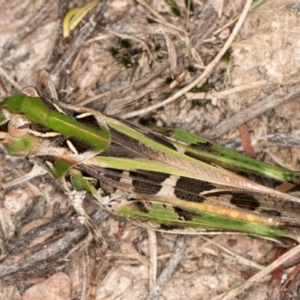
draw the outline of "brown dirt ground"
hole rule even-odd
[[[38,70],[46,69],[52,72],[59,95],[66,101],[90,106],[104,113],[124,118],[130,113],[160,102],[182,89],[195,79],[221,50],[234,25],[219,30],[242,11],[245,1],[156,0],[148,1],[149,8],[141,1],[125,0],[101,1],[106,5],[95,29],[86,37],[80,38],[83,26],[89,27],[89,21],[82,21],[72,34],[72,40],[62,48],[62,18],[70,8],[84,5],[85,1],[1,0],[0,5],[0,67],[21,86],[35,85]],[[300,7],[292,1],[282,0],[266,0],[263,4],[250,12],[230,48],[230,61],[221,60],[209,75],[204,89],[198,86],[169,104],[151,111],[137,114],[141,122],[170,126],[209,136],[219,143],[243,152],[237,125],[229,126],[226,132],[221,132],[218,123],[231,117],[240,124],[247,123],[256,158],[300,170],[299,153],[300,103],[296,93],[290,90],[299,83],[300,55]],[[147,231],[123,220],[111,217],[100,225],[114,252],[108,263],[103,266],[103,258],[90,240],[72,246],[74,255],[61,253],[40,272],[35,271],[35,266],[30,266],[10,278],[10,283],[0,286],[0,299],[87,299],[87,289],[101,263],[102,268],[97,278],[96,299],[146,299],[149,292],[149,247],[154,247],[148,236]],[[232,254],[227,253],[201,236],[190,236],[184,255],[172,277],[156,299],[211,299],[241,284],[259,271],[257,265],[250,266]],[[69,216],[72,212],[68,200],[59,187],[50,177],[45,176],[1,194],[1,222],[6,240],[13,240],[21,230],[20,219],[32,206],[34,196],[42,196],[39,220],[31,221],[27,228],[33,228],[61,216]],[[254,263],[264,267],[274,261],[279,249],[273,242],[245,235],[219,234],[208,238]],[[269,276],[240,295],[238,299],[300,299],[295,287],[286,298],[279,294],[280,284]],[[0,268],[22,261],[65,234],[63,230],[53,231],[34,244],[20,246],[19,253],[5,257]],[[2,154],[0,175],[4,182],[30,170],[30,164],[23,158],[13,159]],[[177,235],[157,233],[158,253],[158,275],[161,272],[173,251]],[[260,112],[254,116],[241,116],[237,113],[267,98],[270,103],[291,91],[290,100]],[[173,91],[168,89],[169,82],[177,78],[185,69],[190,71]],[[74,47],[74,41],[82,41],[82,45],[70,57],[70,61],[63,55],[70,47]],[[147,96],[150,91],[157,91],[158,99],[150,101]],[[17,91],[4,79],[9,92]],[[65,259],[62,263],[57,263],[61,257]],[[190,1],[190,10],[186,5]],[[212,4],[215,10],[209,9]]]

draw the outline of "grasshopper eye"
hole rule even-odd
[[[11,137],[18,138],[25,136],[28,132],[29,128],[29,123],[25,116],[18,114],[17,114],[13,116],[12,117],[8,124],[8,133]]]

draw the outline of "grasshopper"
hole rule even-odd
[[[89,220],[80,205],[87,192],[92,194],[106,208],[115,214],[129,219],[139,225],[157,230],[179,233],[196,234],[206,234],[210,232],[242,232],[288,243],[298,242],[300,199],[291,195],[277,191],[238,175],[235,171],[249,172],[299,184],[300,180],[300,173],[269,165],[249,158],[194,135],[177,130],[163,129],[159,132],[139,125],[135,123],[106,116],[95,110],[61,103],[55,98],[51,100],[40,96],[34,87],[27,87],[21,93],[4,98],[0,105],[0,141],[5,151],[12,156],[29,157],[61,183],[64,190],[71,197],[78,213],[85,216]]]

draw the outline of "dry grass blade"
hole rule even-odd
[[[246,17],[252,2],[251,0],[247,0],[242,13],[231,34],[218,54],[209,64],[205,69],[201,75],[188,85],[172,96],[161,102],[150,106],[144,109],[136,111],[131,112],[124,115],[123,118],[130,118],[144,114],[151,111],[167,105],[174,101],[197,85],[204,83],[207,78],[219,62],[222,57],[229,48],[239,31]]]
[[[150,259],[149,278],[149,289],[152,290],[155,284],[157,276],[157,243],[156,234],[153,230],[149,229],[147,230],[149,241]]]
[[[11,77],[0,65],[0,74],[13,86],[19,91],[23,90],[22,89],[22,87],[12,78]]]
[[[280,257],[274,262],[263,270],[252,277],[250,279],[240,286],[232,290],[224,295],[224,294],[220,297],[216,297],[212,300],[216,300],[220,299],[225,300],[229,300],[236,299],[236,297],[247,289],[254,285],[254,284],[259,283],[269,274],[274,270],[283,264],[294,256],[299,253],[300,249],[300,244]]]
[[[205,99],[211,99],[209,98],[216,99],[221,99],[231,94],[247,90],[248,89],[255,89],[259,87],[264,86],[267,84],[267,80],[261,80],[259,81],[258,81],[232,88],[218,92],[212,91],[214,92],[203,93],[205,92],[199,93],[186,93],[186,96],[188,100]]]
[[[97,286],[101,277],[110,268],[111,264],[111,257],[108,255],[106,255],[103,260],[102,260],[100,265],[94,275],[92,281],[90,285],[89,292],[89,299],[93,300],[96,299]]]
[[[264,268],[263,266],[247,259],[233,252],[229,249],[225,247],[211,239],[209,239],[204,236],[202,236],[202,239],[206,240],[209,243],[216,246],[222,250],[235,258],[241,263],[251,267],[255,268],[259,270],[263,270]]]

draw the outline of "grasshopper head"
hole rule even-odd
[[[31,102],[25,103],[25,99],[29,99],[27,95],[28,94],[36,96],[35,91],[32,87],[26,87],[24,93],[12,95],[5,98],[3,100],[0,104],[0,142],[7,153],[12,156],[27,156],[34,148],[37,144],[39,139],[30,132],[30,126],[31,122],[25,114],[24,109],[25,108],[30,111],[34,111],[35,110]]]
[[[19,114],[15,114],[9,117],[9,121],[3,122],[2,126],[5,131],[0,131],[0,142],[7,153],[12,156],[25,156],[29,154],[36,145],[39,140],[34,136],[29,133],[29,128],[30,124],[24,115]]]

